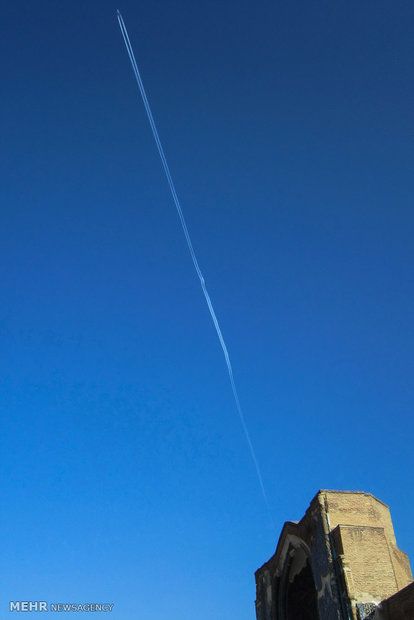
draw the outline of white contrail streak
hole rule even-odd
[[[206,287],[205,281],[197,260],[186,223],[162,146],[151,110],[137,64],[125,24],[119,10],[117,16],[124,41],[139,88],[152,131],[165,172],[170,189],[180,220],[193,263],[201,284],[202,290],[222,348],[227,367],[234,398],[241,423],[255,467],[262,494],[271,518],[271,511],[265,490],[259,465],[247,427],[239,399],[236,387],[229,355],[209,294]]]

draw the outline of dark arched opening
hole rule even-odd
[[[307,558],[306,561],[298,572],[294,572],[290,571],[290,574],[286,584],[285,599],[285,616],[286,620],[319,620],[317,600],[317,594],[311,567]]]

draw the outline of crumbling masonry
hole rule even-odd
[[[322,491],[317,493],[300,522],[285,522],[274,556],[256,572],[256,620],[381,620],[414,620],[414,585],[408,557],[397,546],[389,508],[371,494],[360,492]]]

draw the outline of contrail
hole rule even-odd
[[[270,506],[266,494],[260,469],[240,403],[237,391],[229,355],[209,294],[207,290],[204,278],[196,257],[190,236],[179,200],[175,188],[159,136],[136,61],[133,50],[123,18],[118,9],[117,16],[123,38],[140,91],[147,115],[169,185],[170,190],[178,213],[182,227],[195,269],[200,281],[203,293],[221,345],[227,367],[234,398],[241,423],[249,448],[252,459],[253,460],[262,494],[272,522],[273,523]]]

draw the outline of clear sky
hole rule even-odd
[[[2,75],[1,114],[1,358],[2,552],[0,618],[8,617],[8,600],[115,603],[112,620],[254,619],[254,571],[273,553],[283,521],[299,519],[319,488],[369,491],[390,505],[399,546],[413,558],[413,312],[414,6],[411,0],[163,1],[139,2],[18,0],[3,5],[0,29]],[[117,7],[123,14],[194,244],[229,350],[242,405],[261,468],[275,526],[271,527],[232,396],[223,356],[190,258],[116,20]]]

